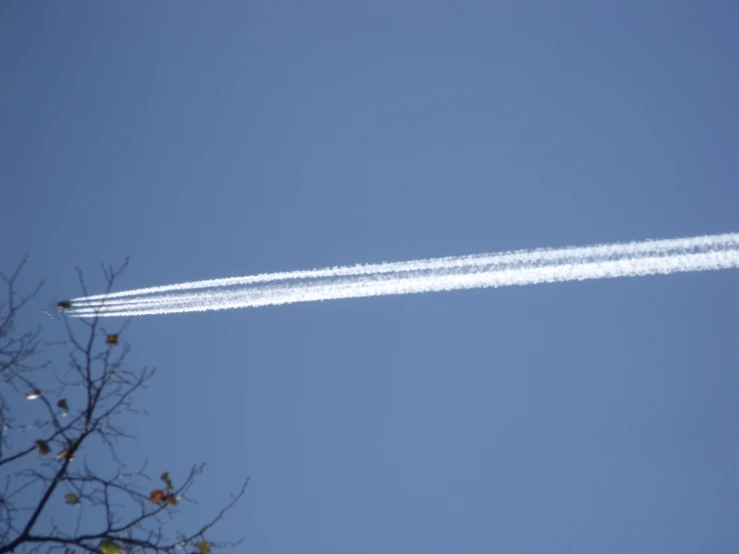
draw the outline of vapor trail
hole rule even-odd
[[[104,295],[83,299],[89,301],[97,299],[100,304],[90,303],[70,312],[75,317],[148,315],[229,309],[348,298],[520,285],[723,269],[739,267],[739,234],[724,235],[552,250],[540,250],[457,258],[446,258],[389,264],[274,274],[270,280],[267,275],[238,278],[253,285],[228,288],[221,284],[212,289],[184,294],[141,297],[131,296],[122,302],[123,293],[116,293],[118,300],[112,306]],[[168,286],[167,290],[188,290],[194,283]],[[305,275],[325,276],[328,272],[328,278],[311,279]],[[285,275],[303,275],[299,279]],[[220,283],[228,280],[213,280]]]
[[[739,233],[685,238],[653,240],[645,241],[553,249],[522,250],[510,252],[451,257],[327,268],[323,269],[270,273],[241,277],[205,280],[96,295],[71,299],[74,304],[81,307],[86,305],[93,306],[104,300],[106,305],[125,304],[129,297],[151,295],[177,291],[186,291],[250,285],[269,282],[352,276],[390,274],[401,272],[473,268],[482,265],[506,265],[524,263],[547,263],[570,260],[574,263],[585,258],[598,257],[650,255],[672,251],[687,253],[691,251],[739,246]]]

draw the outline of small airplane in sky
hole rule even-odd
[[[55,303],[56,307],[60,311],[65,311],[71,308],[73,304],[71,300],[62,300]],[[51,319],[56,319],[54,315],[53,302],[48,305],[50,306],[43,312]]]

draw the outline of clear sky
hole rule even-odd
[[[265,272],[504,250],[739,231],[739,32],[739,3],[729,0],[593,2],[578,1],[424,2],[50,1],[0,3],[0,258],[4,271],[29,253],[28,282],[46,276],[47,288],[24,322],[55,327],[40,311],[51,299],[78,296],[73,266],[83,268],[95,285],[98,264],[133,258],[120,289]],[[739,311],[739,272],[723,272],[374,298],[211,313],[137,318],[127,330],[135,364],[158,366],[157,379],[139,398],[151,415],[128,423],[155,472],[168,468],[175,479],[193,462],[208,461],[194,514],[210,515],[247,474],[252,479],[245,499],[220,527],[220,537],[246,537],[240,551],[254,553],[654,553],[739,552]]]

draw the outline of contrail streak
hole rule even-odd
[[[680,239],[657,240],[619,244],[456,257],[268,274],[247,277],[193,282],[75,299],[70,315],[77,317],[148,315],[218,310],[348,298],[521,285],[724,269],[739,267],[739,233]],[[195,291],[182,294],[160,294],[168,291]]]
[[[106,298],[106,305],[125,301],[112,300],[167,292],[239,286],[287,280],[297,280],[348,276],[389,274],[399,272],[473,267],[483,265],[523,263],[540,263],[570,260],[575,261],[590,257],[599,257],[649,255],[676,250],[686,253],[696,250],[710,248],[739,246],[739,233],[686,238],[668,239],[553,249],[522,250],[511,252],[452,257],[327,268],[323,269],[261,274],[252,276],[205,280],[131,290],[71,299],[75,305],[93,305]]]

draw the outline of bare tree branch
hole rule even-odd
[[[195,529],[171,531],[171,517],[204,469],[204,465],[193,466],[184,480],[176,486],[166,472],[159,477],[162,484],[152,490],[145,463],[138,471],[127,471],[116,450],[119,439],[132,438],[115,420],[122,415],[135,412],[133,397],[155,376],[154,368],[130,369],[125,365],[130,345],[107,345],[106,337],[114,333],[118,339],[125,331],[127,323],[113,333],[102,327],[100,319],[76,320],[74,325],[62,315],[67,340],[56,343],[42,343],[39,329],[14,336],[18,313],[40,290],[40,284],[27,295],[20,295],[16,289],[25,259],[9,277],[0,274],[7,289],[6,300],[0,302],[0,482],[0,553],[30,554],[40,550],[69,554],[75,550],[105,554],[174,552],[188,546],[204,554],[212,548],[223,548],[239,544],[214,542],[207,538],[215,526],[245,493],[248,481],[214,517]],[[97,440],[109,454],[110,477],[104,476],[84,460],[76,461]],[[38,362],[43,354],[43,346],[67,348],[70,367],[64,378],[46,362]],[[78,508],[74,524],[57,523],[51,514],[52,499],[59,498]],[[27,421],[18,421],[11,407],[25,396],[42,408],[43,415]],[[111,291],[115,282],[127,265],[127,260],[118,268],[102,266],[106,293]],[[82,272],[77,270],[82,294],[88,295]]]

